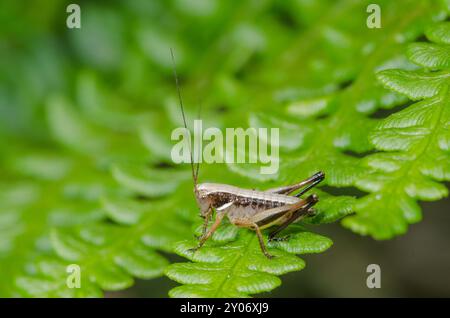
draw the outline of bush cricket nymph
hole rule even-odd
[[[200,210],[200,214],[204,219],[202,234],[199,238],[198,246],[190,250],[198,250],[218,228],[225,215],[233,225],[254,230],[258,238],[261,249],[265,256],[269,258],[273,257],[266,248],[261,230],[275,225],[279,226],[269,234],[269,241],[282,239],[276,236],[290,224],[303,218],[314,214],[313,206],[318,202],[318,197],[314,193],[303,199],[299,197],[305,193],[323,180],[325,176],[323,172],[318,172],[307,179],[292,185],[284,186],[263,191],[240,188],[232,185],[213,183],[204,183],[198,184],[199,162],[194,169],[192,151],[190,151],[190,159],[195,197]],[[174,66],[173,70],[184,126],[187,130],[186,118],[172,49],[171,55]],[[215,220],[208,230],[208,223],[215,213]],[[291,196],[296,190],[301,190],[296,194]]]

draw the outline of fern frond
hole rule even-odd
[[[233,232],[234,235],[228,238],[232,242],[224,244],[210,244],[197,251],[196,253],[188,252],[189,248],[195,247],[197,243],[193,241],[180,242],[174,247],[177,253],[189,259],[195,263],[178,263],[170,265],[166,270],[166,276],[184,285],[172,289],[169,294],[172,297],[247,297],[252,294],[270,291],[280,285],[281,281],[277,276],[293,271],[297,271],[305,268],[305,261],[292,254],[319,253],[324,251],[332,245],[332,241],[325,237],[309,232],[297,232],[290,237],[289,241],[275,244],[277,249],[270,250],[276,258],[268,260],[261,252],[257,238],[253,232],[245,230],[235,231],[234,225],[229,225],[222,228],[222,233],[218,233],[213,239],[216,243],[221,241],[224,232]]]
[[[378,78],[386,86],[408,96],[411,99],[420,101],[388,117],[377,124],[370,136],[370,141],[380,152],[364,158],[364,165],[371,170],[356,182],[358,187],[372,193],[358,200],[355,206],[357,215],[343,219],[343,224],[358,233],[371,235],[379,239],[386,239],[405,232],[408,224],[420,221],[422,217],[421,210],[417,201],[434,201],[448,196],[448,189],[440,182],[450,180],[450,158],[449,149],[450,131],[450,97],[449,93],[450,43],[447,38],[450,33],[450,23],[446,22],[430,27],[426,32],[428,39],[440,44],[423,42],[410,44],[407,51],[410,61],[427,68],[413,71],[395,70],[386,70],[379,73]]]
[[[3,228],[0,235],[2,246],[0,255],[1,261],[2,283],[0,287],[0,295],[7,297],[24,295],[16,284],[16,278],[24,274],[24,270],[32,265],[34,260],[44,255],[53,255],[49,235],[49,228],[55,227],[65,228],[98,221],[104,217],[104,213],[99,209],[97,202],[98,197],[102,195],[113,195],[118,192],[111,180],[94,168],[86,161],[78,161],[79,157],[65,156],[61,153],[34,149],[28,146],[26,150],[15,149],[14,154],[19,157],[4,158],[3,170],[5,178],[1,185],[0,216]],[[88,175],[83,174],[89,171]]]
[[[49,122],[55,137],[64,145],[79,154],[79,160],[85,161],[92,148],[86,147],[90,143],[78,144],[78,141],[89,137],[97,152],[102,148],[104,157],[100,158],[107,170],[103,172],[103,177],[120,190],[115,192],[102,191],[103,184],[98,184],[98,188],[89,188],[88,184],[83,184],[73,189],[75,200],[82,196],[77,190],[87,191],[101,216],[96,221],[91,220],[78,226],[72,222],[70,227],[54,225],[51,235],[46,234],[56,255],[51,254],[37,263],[28,265],[27,271],[16,275],[15,287],[23,296],[40,297],[98,297],[104,291],[120,290],[132,286],[135,277],[148,279],[162,275],[163,270],[169,262],[155,250],[170,252],[173,243],[191,236],[188,225],[177,207],[182,203],[177,199],[168,200],[158,199],[176,191],[180,183],[188,178],[190,174],[172,169],[158,170],[142,166],[145,152],[143,147],[139,149],[131,140],[124,145],[132,159],[124,160],[114,152],[124,151],[119,147],[110,144],[119,140],[110,136],[112,133],[105,130],[77,112],[63,100],[55,101],[51,100],[49,106]],[[65,268],[71,264],[77,264],[81,270],[81,288],[69,288],[66,282],[68,275]],[[65,195],[57,194],[55,202],[50,203],[54,208],[61,209],[59,201]],[[69,179],[64,180],[66,187],[77,180],[71,175]],[[131,196],[140,196],[145,198],[142,202]],[[109,168],[117,186],[108,173]],[[102,200],[102,206],[98,206],[98,199]],[[108,219],[116,223],[109,224]],[[176,198],[185,199],[181,195]],[[83,215],[79,212],[78,219]],[[96,133],[91,132],[97,129]]]

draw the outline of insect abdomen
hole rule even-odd
[[[282,195],[274,193],[254,190],[243,189],[226,185],[215,185],[209,189],[214,189],[215,191],[210,193],[213,202],[213,206],[219,211],[227,211],[229,219],[238,218],[248,218],[256,214],[261,211],[282,206],[288,204],[292,204],[297,203],[300,199],[290,196]]]

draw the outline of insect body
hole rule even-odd
[[[231,223],[237,226],[249,228],[256,231],[262,251],[269,258],[273,257],[267,251],[262,237],[261,230],[278,224],[280,226],[269,235],[269,240],[276,239],[276,235],[290,224],[304,217],[315,214],[312,206],[318,202],[318,197],[313,194],[304,199],[298,198],[304,193],[324,179],[324,175],[321,171],[311,177],[294,185],[263,191],[244,189],[224,184],[205,183],[194,186],[194,191],[201,213],[204,218],[203,233],[199,241],[199,245],[196,249],[202,246],[207,239],[211,236],[220,224],[223,218],[227,216]],[[207,230],[207,225],[214,211],[216,215],[215,221],[209,230]],[[299,189],[302,189],[297,195],[293,196],[288,195]]]
[[[246,189],[224,184],[210,183],[197,184],[199,165],[194,169],[192,150],[190,154],[195,197],[200,209],[200,214],[204,219],[203,230],[197,247],[191,250],[195,251],[201,247],[216,230],[226,215],[231,223],[239,227],[249,228],[255,231],[258,237],[261,249],[265,256],[269,258],[274,257],[266,250],[261,230],[278,224],[278,228],[269,234],[269,240],[280,239],[275,236],[290,224],[304,217],[314,214],[313,206],[318,202],[318,197],[314,194],[303,199],[299,197],[324,179],[324,175],[321,171],[301,182],[291,185],[262,191]],[[184,125],[187,130],[187,127],[183,104],[174,62],[173,52],[171,51],[172,58],[174,65],[174,74]],[[215,221],[208,230],[208,223],[215,213]],[[289,195],[298,190],[300,190],[295,196]]]

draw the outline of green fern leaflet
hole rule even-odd
[[[370,141],[379,152],[364,158],[363,163],[369,170],[356,184],[359,188],[372,193],[358,200],[355,206],[357,214],[343,220],[344,225],[361,234],[368,234],[380,239],[385,239],[405,232],[408,224],[420,221],[422,217],[417,200],[430,201],[442,199],[448,195],[448,189],[440,182],[450,180],[450,155],[449,151],[450,131],[450,112],[449,108],[450,98],[449,91],[450,77],[450,23],[443,23],[427,28],[426,33],[427,38],[434,43],[425,42],[409,44],[407,54],[412,62],[418,65],[420,69],[410,71],[398,70],[386,70],[379,73],[378,78],[387,87],[405,95],[413,101],[420,101],[392,115],[378,123],[370,135]]]

